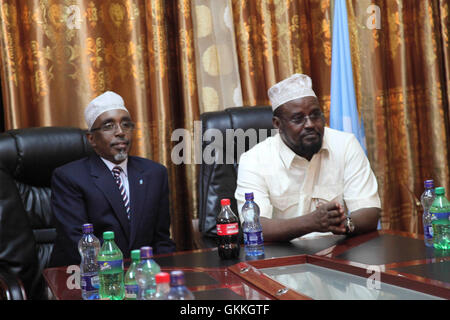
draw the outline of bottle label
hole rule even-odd
[[[221,236],[232,235],[237,234],[239,231],[239,227],[238,223],[231,223],[229,224],[217,224],[217,235]]]
[[[128,299],[137,299],[138,289],[139,289],[138,285],[125,285],[125,298]]]
[[[431,223],[430,225],[425,225],[424,228],[424,238],[427,239],[432,239],[433,237],[433,231]]]
[[[450,212],[430,212],[432,221],[433,220],[448,219],[449,219],[450,213]]]
[[[263,238],[262,231],[259,231],[255,232],[244,232],[244,244],[247,245],[262,245],[263,243]]]
[[[105,272],[117,270],[123,270],[123,261],[121,258],[120,260],[104,261],[98,261],[99,266],[100,268],[100,272]]]
[[[87,292],[91,291],[95,291],[99,289],[99,278],[97,273],[93,272],[94,273],[86,273],[81,275],[81,279],[80,283],[81,287],[82,290]]]

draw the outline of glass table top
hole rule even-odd
[[[272,279],[297,292],[317,300],[436,300],[434,299],[442,300],[442,298],[377,281],[374,272],[368,272],[367,278],[314,265],[314,264],[305,263],[301,264],[278,267],[264,268],[260,270]]]

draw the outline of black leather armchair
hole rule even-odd
[[[257,106],[255,107],[241,107],[229,108],[223,111],[202,113],[201,117],[202,125],[202,142],[203,160],[200,166],[198,183],[199,230],[203,236],[216,237],[216,217],[221,208],[220,199],[230,197],[232,210],[238,214],[236,201],[234,195],[236,188],[238,161],[241,154],[266,138],[274,134],[272,122],[273,113],[270,106]],[[206,164],[205,160],[211,152],[215,156],[215,160]]]
[[[51,254],[56,233],[53,223],[50,201],[51,192],[50,188],[51,176],[54,169],[64,164],[81,158],[89,154],[93,151],[86,139],[84,131],[76,128],[58,127],[43,127],[12,130],[0,134],[0,299],[47,299],[46,287],[42,275],[42,271],[47,265]]]

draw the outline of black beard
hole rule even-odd
[[[314,154],[318,153],[321,148],[322,144],[322,137],[319,137],[319,141],[317,143],[306,145],[302,143],[299,144],[301,145],[295,146],[294,152],[299,155],[302,156],[311,156],[311,158]]]
[[[300,144],[300,146],[297,146],[297,147],[295,152],[299,155],[304,155],[311,156],[311,158],[314,154],[318,153],[321,148],[322,144],[322,138],[321,136],[319,142],[314,144],[308,145]]]
[[[285,142],[285,143],[292,151],[298,155],[307,159],[310,160],[314,154],[318,153],[322,146],[323,138],[324,137],[319,135],[319,141],[316,143],[307,145],[301,142],[300,143],[299,145],[291,145]]]

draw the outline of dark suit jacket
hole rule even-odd
[[[118,188],[110,171],[102,160],[96,154],[92,156],[75,161],[58,168],[54,171],[52,179],[52,208],[54,215],[57,235],[50,262],[51,266],[71,265],[80,263],[80,256],[78,250],[78,242],[82,235],[82,224],[91,222],[94,226],[94,234],[103,242],[103,231],[114,231],[116,243],[121,250],[125,258],[129,258],[131,250],[138,249],[143,246],[152,246],[155,254],[172,252],[176,249],[170,237],[169,193],[167,169],[162,165],[147,159],[129,156],[128,161],[128,175],[130,195],[131,221],[128,220],[123,202]]]

